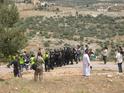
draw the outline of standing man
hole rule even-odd
[[[116,54],[116,61],[118,65],[119,74],[120,73],[122,73],[122,68],[123,56],[121,53],[122,52],[118,50]]]
[[[102,51],[102,55],[104,63],[105,65],[107,62],[108,50],[107,46],[106,48],[105,46]]]
[[[18,57],[16,55],[15,59],[11,60],[11,62],[6,66],[11,67],[9,66],[13,65],[13,71],[14,77],[21,77],[20,66]]]
[[[90,63],[90,59],[88,53],[88,49],[86,49],[84,54],[83,57],[83,75],[86,76],[90,76],[90,68],[91,64]]]
[[[25,50],[23,54],[24,62],[24,66],[27,71],[29,66],[30,61],[30,57],[28,53],[27,53]]]
[[[55,60],[54,56],[55,58],[54,53],[51,49],[49,57],[50,65],[50,69],[52,69],[53,70],[55,65],[54,61],[55,63],[54,59]]]
[[[34,80],[37,81],[39,79],[40,82],[43,78],[43,66],[44,60],[41,54],[39,54],[41,53],[37,54],[37,56],[35,60],[37,61],[35,61],[36,63],[36,68],[34,74]]]

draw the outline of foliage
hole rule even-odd
[[[20,50],[24,45],[26,41],[24,33],[24,31],[20,31],[19,29],[15,28],[5,28],[7,29],[0,30],[0,53],[1,51],[4,55],[5,56],[13,55],[14,54],[18,52],[18,50]]]
[[[18,10],[17,12],[17,7],[15,5],[11,4],[7,5],[9,4],[2,4],[2,6],[0,8],[0,54],[3,55],[5,56],[3,57],[9,57],[7,56],[12,55],[16,53],[25,45],[26,39],[24,30],[17,27],[15,26],[14,28],[15,23],[18,21],[19,17]]]
[[[17,22],[19,18],[19,14],[17,10],[17,7],[14,5],[10,5],[6,6],[8,5],[3,5],[0,9],[0,24],[5,27],[11,27]]]

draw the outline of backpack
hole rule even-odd
[[[37,64],[35,62],[33,65],[32,63],[31,69],[36,70],[37,68]]]

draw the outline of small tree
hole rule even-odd
[[[13,27],[16,22],[17,22],[19,18],[19,14],[17,10],[17,7],[16,6],[11,4],[7,5],[8,4],[2,4],[0,8],[0,53],[4,55],[4,57],[9,57],[7,56],[12,55],[18,52],[18,50],[22,49],[22,48],[25,44],[26,39],[25,37],[24,30],[23,32],[21,28],[21,30],[17,28],[15,28]]]
[[[15,28],[9,28],[7,29],[1,29],[0,32],[0,51],[3,55],[4,53],[5,58],[6,57],[10,55],[12,55],[18,52],[18,50],[19,50],[25,45],[26,39],[25,34],[24,36],[24,31],[20,31],[19,29]]]

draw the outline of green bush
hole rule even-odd
[[[0,48],[0,52],[4,54],[4,56],[7,56],[12,55],[18,52],[18,50],[22,49],[24,47],[26,40],[26,38],[24,34],[24,31],[19,30],[21,29],[13,28],[7,28],[4,30],[0,30],[0,45],[1,43]]]

